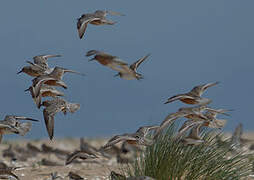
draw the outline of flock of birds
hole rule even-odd
[[[229,110],[223,109],[214,109],[206,106],[212,102],[210,99],[202,97],[202,94],[209,88],[218,84],[218,82],[195,86],[190,92],[173,96],[168,99],[165,104],[180,100],[182,103],[196,105],[192,107],[186,107],[180,108],[177,112],[171,113],[162,121],[160,125],[150,126],[141,126],[136,132],[117,135],[108,140],[108,142],[99,149],[88,148],[84,148],[69,154],[66,159],[66,165],[74,162],[77,158],[84,159],[108,158],[107,151],[111,148],[115,148],[115,145],[121,142],[126,145],[137,146],[151,146],[156,140],[173,122],[179,118],[185,118],[187,119],[180,128],[174,138],[181,139],[184,144],[189,145],[196,145],[204,142],[200,135],[200,128],[205,126],[211,128],[222,128],[227,121],[223,119],[217,119],[218,114],[228,115]],[[50,140],[54,138],[54,116],[59,112],[67,113],[68,112],[74,113],[80,108],[80,104],[76,103],[71,103],[62,98],[65,94],[54,87],[61,87],[67,90],[67,85],[63,80],[63,75],[68,72],[78,74],[84,76],[83,73],[78,72],[57,66],[53,68],[49,67],[48,60],[50,58],[60,57],[62,55],[39,55],[32,58],[34,62],[26,61],[28,65],[22,68],[18,73],[25,73],[33,78],[32,85],[24,91],[29,91],[36,106],[39,110],[44,105],[43,114],[46,127]],[[89,50],[85,56],[94,56],[90,61],[94,60],[98,61],[101,65],[106,66],[117,72],[115,76],[118,76],[123,79],[130,80],[136,79],[139,80],[143,78],[143,75],[137,72],[137,68],[151,55],[149,53],[130,65],[116,56],[111,55],[101,51],[95,50]],[[0,121],[0,131],[1,139],[3,134],[14,134],[25,135],[31,128],[31,122],[20,122],[20,120],[33,121],[38,121],[38,120],[21,116],[7,115],[4,120]],[[106,14],[117,15],[123,15],[123,14],[111,11],[106,11],[98,10],[93,13],[84,14],[78,19],[77,26],[79,38],[82,39],[87,28],[88,24],[99,25],[112,25],[116,23],[106,18]],[[16,169],[9,169],[5,166],[0,164],[0,174],[3,174],[2,171],[18,179],[11,171]],[[83,179],[71,171],[68,176],[72,179]],[[111,178],[116,179],[122,176],[114,172],[111,172]],[[187,131],[191,131],[188,136],[183,136]],[[57,175],[52,175],[52,179],[56,179]],[[47,100],[42,101],[42,98],[52,98]],[[149,179],[149,177],[143,177],[143,179]],[[41,150],[36,151],[41,153]]]

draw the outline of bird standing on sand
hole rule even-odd
[[[205,91],[210,87],[217,85],[220,82],[216,82],[214,83],[210,83],[197,86],[196,86],[189,92],[184,94],[180,94],[170,97],[164,104],[170,103],[174,101],[179,100],[183,102],[184,103],[189,104],[202,105],[206,105],[212,102],[210,99],[201,97],[201,96],[204,92]]]
[[[99,25],[114,25],[116,22],[111,21],[107,19],[106,20],[106,15],[109,14],[114,15],[118,15],[123,16],[123,14],[117,12],[109,11],[98,10],[93,13],[89,13],[83,14],[79,19],[78,17],[77,26],[78,33],[80,40],[83,37],[86,30],[88,24]]]
[[[66,176],[69,177],[69,180],[84,180],[84,178],[83,178],[79,175],[71,171],[70,171],[68,175]]]
[[[52,141],[52,139],[54,135],[54,118],[55,114],[61,111],[65,114],[66,114],[68,110],[69,112],[73,113],[75,112],[80,108],[80,104],[76,103],[70,103],[63,99],[58,97],[56,97],[51,100],[47,100],[42,103],[42,106],[45,106],[45,109],[43,110],[43,114],[47,130],[49,137]]]
[[[5,163],[1,162],[0,163],[0,179],[8,179],[13,178],[19,180],[19,179],[20,178],[11,171],[17,170],[23,168],[21,167],[8,167]]]

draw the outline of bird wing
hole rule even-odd
[[[133,137],[128,134],[124,134],[122,135],[117,135],[111,138],[111,139],[107,142],[108,143],[101,148],[105,149],[109,147],[112,146],[117,143],[121,141],[130,140],[136,141],[136,138]]]
[[[177,100],[183,99],[187,98],[185,99],[193,99],[194,101],[195,98],[191,96],[184,94],[180,94],[173,96],[168,99],[164,104],[170,103]]]
[[[79,37],[81,40],[82,38],[83,37],[87,27],[88,23],[90,23],[92,21],[96,20],[100,20],[101,18],[93,16],[87,14],[83,14],[78,20],[77,22],[77,26]]]
[[[43,110],[43,114],[46,127],[50,140],[51,138],[51,141],[54,135],[54,118],[55,114],[61,111],[61,107],[57,107],[59,106],[56,104],[51,104],[51,105],[47,107]]]
[[[97,155],[92,155],[87,153],[83,151],[76,151],[72,153],[67,157],[65,164],[67,165],[71,163],[71,162],[77,158],[88,159],[97,157],[95,156]]]
[[[38,122],[39,120],[26,117],[22,116],[12,116],[17,120],[25,120]]]
[[[155,138],[157,138],[160,133],[167,127],[171,124],[177,119],[184,116],[185,114],[186,116],[186,113],[180,112],[175,112],[177,113],[172,113],[167,116],[160,125],[160,126],[156,131],[154,137]]]
[[[131,69],[136,72],[136,71],[140,64],[146,60],[150,55],[151,54],[147,54],[147,55],[137,60],[137,61],[130,65],[130,69]]]

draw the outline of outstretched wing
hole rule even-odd
[[[124,141],[129,140],[136,141],[136,138],[133,137],[128,134],[125,134],[121,135],[117,135],[111,138],[107,143],[108,144],[106,144],[101,148],[104,149],[105,149],[109,147],[114,145],[115,144],[119,143],[120,141]]]
[[[150,55],[151,54],[149,54],[145,56],[136,61],[135,63],[131,64],[130,69],[134,70],[136,73],[136,71],[140,64],[146,60]]]
[[[100,20],[100,18],[98,17],[93,16],[89,14],[84,14],[78,19],[77,24],[77,26],[79,37],[81,40],[82,38],[83,37],[87,27],[88,23],[89,23],[95,20]]]
[[[182,99],[186,99],[195,100],[195,98],[191,96],[184,94],[180,94],[173,96],[168,99],[164,104],[170,103],[174,101]]]

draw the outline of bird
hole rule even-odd
[[[66,176],[69,177],[69,180],[84,180],[84,178],[83,178],[79,175],[71,171],[70,171],[68,175]]]
[[[210,124],[209,123],[208,121],[200,120],[190,119],[186,121],[185,121],[181,127],[179,129],[177,133],[174,138],[175,140],[180,139],[181,139],[181,138],[184,134],[185,133],[190,129],[194,128],[193,127],[201,125],[206,127]]]
[[[69,155],[68,156],[66,160],[65,165],[67,165],[73,162],[73,160],[77,159],[78,158],[85,160],[88,159],[94,159],[99,157],[94,154],[88,153],[84,151],[75,151]]]
[[[127,177],[121,174],[114,172],[116,171],[111,171],[110,176],[111,180],[155,180],[154,178],[147,176],[140,176],[136,177],[138,176],[132,177]]]
[[[196,107],[191,107],[179,108],[177,112],[173,113],[171,113],[167,116],[166,117],[160,125],[161,126],[157,129],[153,138],[155,139],[158,138],[162,131],[171,124],[177,119],[183,117],[194,120],[200,120],[202,121],[207,120],[207,117],[202,114],[203,111],[207,109],[209,109],[205,106],[194,106]]]
[[[203,125],[204,124],[199,124],[195,126],[190,130],[190,131],[189,135],[183,138],[182,141],[184,145],[198,145],[204,142],[204,140],[200,137],[199,133],[200,129]]]
[[[21,123],[20,120],[36,121],[35,122],[40,121],[38,120],[21,116],[11,115],[6,115],[4,119],[0,121],[0,143],[2,139],[2,136],[5,134],[18,134],[22,136],[24,136],[29,130],[30,132],[31,126],[31,122],[27,122]]]
[[[107,53],[101,51],[95,50],[91,50],[86,53],[86,56],[94,56],[93,58],[88,61],[92,61],[94,60],[98,61],[101,64],[110,68],[117,71],[122,71],[122,68],[120,66],[128,65],[128,64],[119,58],[119,57],[111,55]]]
[[[136,132],[132,134],[126,133],[121,135],[117,135],[111,138],[105,145],[100,148],[102,149],[106,149],[122,141],[125,141],[130,144],[136,144],[145,146],[149,146],[152,145],[153,142],[145,137],[150,130],[158,128],[158,126],[142,126],[144,127],[140,127]]]
[[[50,74],[42,75],[37,77],[32,80],[32,90],[35,97],[38,97],[42,84],[46,84],[52,86],[60,86],[66,89],[67,89],[67,86],[62,80],[64,73],[68,72],[78,74],[84,76],[84,74],[64,68],[56,66]]]
[[[202,105],[206,105],[212,102],[210,99],[201,97],[204,92],[210,87],[217,85],[220,82],[216,82],[214,83],[209,83],[196,86],[189,92],[188,93],[180,94],[170,97],[164,104],[170,103],[174,101],[179,100],[183,102],[184,103],[189,104]]]
[[[46,126],[46,127],[50,140],[52,140],[54,135],[54,118],[55,114],[61,111],[66,115],[67,111],[71,112],[72,113],[76,112],[79,108],[80,110],[80,104],[76,103],[70,103],[63,99],[58,97],[56,97],[51,100],[47,100],[42,103],[42,106],[46,106],[45,107],[43,111],[43,114]]]
[[[93,13],[90,13],[82,14],[80,18],[77,19],[77,27],[79,38],[82,39],[86,30],[88,24],[99,25],[114,25],[116,22],[106,19],[106,15],[108,14],[113,15],[118,15],[123,16],[123,14],[117,12],[101,10],[98,10]]]
[[[23,73],[22,72],[27,74],[33,77],[36,77],[42,75],[51,73],[53,69],[48,66],[47,62],[48,58],[57,57],[61,57],[61,55],[37,55],[39,56],[34,56],[33,59],[34,62],[29,61],[25,61],[30,65],[22,68],[17,74]]]
[[[21,167],[8,167],[5,163],[1,162],[0,163],[0,178],[3,179],[8,179],[13,178],[19,180],[19,177],[12,172],[12,171],[23,168]]]
[[[29,91],[38,109],[39,108],[41,107],[41,99],[42,97],[46,97],[50,96],[51,97],[64,96],[64,93],[63,93],[52,86],[46,84],[42,84],[40,88],[39,93],[36,97],[34,93],[34,89],[33,86],[31,86],[27,89],[24,91]]]
[[[118,74],[117,74],[114,76],[119,76],[124,79],[127,80],[131,80],[135,79],[139,80],[144,78],[142,74],[138,73],[137,74],[137,69],[140,65],[142,63],[151,55],[149,54],[148,54],[143,57],[139,59],[135,62],[129,66],[127,65],[121,65],[122,69],[120,70]]]
[[[226,119],[218,119],[216,118],[218,114],[222,114],[227,116],[231,116],[225,112],[233,111],[234,110],[218,109],[207,109],[206,113],[204,113],[204,116],[206,116],[208,120],[209,118],[209,123],[208,127],[213,128],[219,128],[219,129],[225,126],[225,125],[227,121]]]

